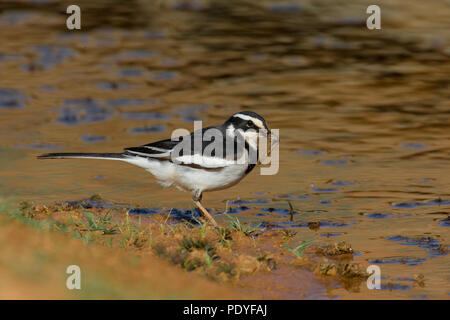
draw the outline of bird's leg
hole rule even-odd
[[[194,194],[193,199],[194,204],[198,207],[200,211],[203,215],[213,226],[217,226],[218,225],[214,218],[213,218],[207,210],[203,207],[201,203],[202,193],[198,191],[197,190]]]

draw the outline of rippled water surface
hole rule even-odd
[[[1,1],[0,9],[0,195],[44,203],[78,200],[98,193],[118,205],[137,207],[135,214],[157,214],[163,210],[191,208],[190,194],[162,188],[143,169],[112,161],[37,161],[34,156],[53,151],[112,152],[169,137],[175,128],[193,129],[192,120],[204,120],[205,126],[222,123],[229,115],[240,110],[251,109],[263,115],[271,128],[280,128],[280,170],[276,176],[261,176],[258,169],[233,188],[204,195],[204,204],[216,212],[227,212],[275,228],[295,228],[298,239],[325,242],[348,241],[358,254],[355,260],[380,265],[384,281],[383,290],[375,292],[361,286],[359,293],[339,287],[328,289],[327,296],[345,298],[448,298],[450,294],[449,255],[450,165],[450,7],[448,2],[433,0],[426,3],[394,1],[382,5],[383,27],[382,31],[368,31],[365,27],[367,1],[357,1],[352,5],[339,1],[297,1],[283,4],[267,1],[161,1],[151,5],[144,1],[79,1],[83,14],[81,31],[68,31],[65,27],[65,3],[50,1]],[[424,286],[418,285],[414,279],[417,274],[424,274]],[[291,222],[288,200],[296,211]],[[319,222],[318,228],[310,228],[312,222]]]

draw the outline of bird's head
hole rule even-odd
[[[256,145],[259,133],[267,134],[271,133],[264,118],[256,113],[251,111],[241,111],[231,116],[224,124],[227,134],[235,136],[239,132],[250,145]]]

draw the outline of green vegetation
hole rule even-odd
[[[260,224],[256,226],[252,227],[252,226],[242,224],[238,218],[227,215],[227,216],[230,220],[229,225],[232,229],[243,234],[247,236],[254,236],[261,228],[260,229]]]
[[[305,258],[304,254],[303,254],[306,248],[310,246],[312,244],[313,240],[309,240],[311,241],[305,241],[303,242],[299,245],[294,248],[290,247],[288,243],[286,241],[285,245],[286,249],[291,253],[295,255],[296,257],[301,258]]]

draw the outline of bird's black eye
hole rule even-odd
[[[247,127],[249,128],[253,126],[253,122],[250,120],[248,120],[246,124]]]

